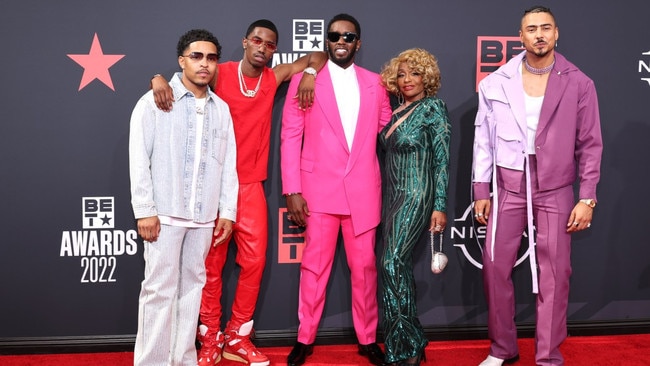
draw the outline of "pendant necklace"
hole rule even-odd
[[[242,61],[240,61],[238,67],[238,71],[240,91],[245,97],[254,98],[259,89],[261,84],[263,73],[260,73],[260,74],[257,85],[254,90],[250,90],[247,88],[245,80],[243,75],[241,66],[242,66]]]
[[[206,103],[206,99],[204,98],[196,98],[195,110],[197,114],[202,115],[204,114],[205,107]]]

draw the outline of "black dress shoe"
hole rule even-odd
[[[359,344],[358,347],[358,353],[363,356],[367,357],[370,362],[371,363],[377,366],[381,366],[385,365],[385,356],[383,352],[379,346],[375,342],[367,345],[363,345]]]
[[[307,357],[313,353],[313,344],[308,345],[298,342],[297,341],[292,350],[289,354],[287,358],[287,366],[298,366],[304,364]]]

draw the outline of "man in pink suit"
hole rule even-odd
[[[498,366],[518,360],[514,294],[511,276],[524,230],[528,230],[529,245],[528,252],[533,280],[533,292],[537,294],[536,309],[536,365],[564,365],[564,360],[558,348],[567,335],[566,323],[569,290],[571,234],[589,228],[596,203],[596,187],[599,180],[602,145],[597,95],[593,82],[575,66],[554,50],[559,34],[554,16],[548,8],[536,6],[525,11],[521,22],[520,37],[525,50],[480,82],[478,113],[476,117],[473,167],[474,209],[477,222],[488,225],[483,258],[483,278],[488,307],[488,335],[491,340],[490,355],[478,366]],[[572,184],[579,178],[579,196],[576,203]],[[490,182],[494,196],[490,201]]]
[[[327,47],[329,62],[319,72],[315,82],[315,97],[313,106],[307,110],[300,109],[296,98],[287,98],[283,112],[281,136],[281,161],[283,192],[286,197],[289,217],[297,224],[306,227],[306,246],[302,256],[298,314],[300,323],[297,342],[288,358],[288,365],[301,365],[312,351],[325,300],[327,285],[334,257],[339,230],[342,230],[347,259],[351,274],[353,323],[359,343],[359,353],[366,356],[375,365],[383,364],[384,354],[376,343],[376,331],[378,319],[375,244],[375,232],[380,220],[381,202],[381,180],[376,148],[377,135],[390,119],[391,111],[387,93],[380,83],[379,76],[354,64],[355,53],[361,47],[359,22],[348,14],[339,14],[329,22]],[[292,78],[287,95],[295,95],[300,76]]]

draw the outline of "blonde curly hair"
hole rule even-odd
[[[422,75],[422,79],[426,96],[435,96],[441,85],[441,77],[440,72],[436,58],[432,54],[425,50],[420,48],[412,48],[402,52],[397,56],[391,59],[383,68],[380,74],[383,86],[392,94],[399,95],[400,92],[397,83],[397,75],[400,64],[405,63],[413,70]]]

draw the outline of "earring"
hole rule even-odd
[[[400,92],[398,92],[397,96],[397,100],[399,105],[403,105],[405,101],[405,99],[402,93]]]

